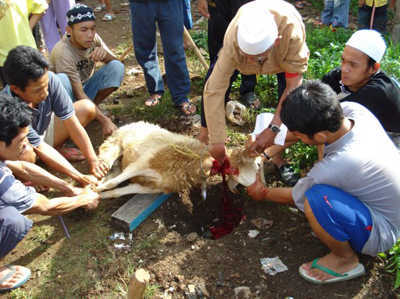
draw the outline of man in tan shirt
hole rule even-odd
[[[225,92],[229,84],[229,80],[235,69],[244,74],[275,74],[284,73],[286,83],[281,96],[273,119],[270,127],[257,136],[255,141],[249,148],[260,153],[273,144],[274,139],[279,130],[281,123],[279,115],[282,103],[290,91],[302,84],[302,73],[306,72],[309,55],[309,51],[305,41],[306,37],[305,28],[300,15],[292,5],[282,0],[267,1],[263,0],[256,0],[242,6],[230,24],[225,35],[223,48],[219,52],[217,61],[204,89],[204,110],[208,128],[202,127],[200,138],[205,141],[209,140],[211,155],[220,162],[225,159],[225,141],[226,137],[225,126],[224,99]]]

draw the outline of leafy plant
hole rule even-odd
[[[396,289],[400,287],[400,240],[398,240],[394,246],[389,250],[388,254],[384,253],[381,253],[377,256],[379,256],[385,260],[386,260],[386,265],[385,267],[386,271],[391,272],[389,273],[394,273],[396,276],[393,289]]]

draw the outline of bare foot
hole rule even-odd
[[[200,127],[200,132],[197,138],[198,138],[199,141],[207,145],[209,141],[208,138],[208,129],[205,127]]]
[[[1,280],[12,272],[14,268],[15,272],[7,280],[0,284],[0,290],[3,289],[11,288],[17,284],[18,283],[24,280],[28,277],[28,279],[30,275],[30,271],[29,269],[22,266],[8,266],[13,268],[11,268],[11,269],[5,266],[4,266],[0,268],[0,280]]]
[[[336,255],[331,252],[327,255],[319,259],[318,260],[317,264],[327,268],[335,272],[342,274],[347,272],[355,268],[358,264],[358,258],[356,254],[350,257],[346,258],[340,257]],[[311,268],[312,262],[308,262],[301,266],[305,271],[306,269],[307,274],[317,279],[323,281],[335,277],[327,273],[315,268]]]

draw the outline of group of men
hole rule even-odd
[[[287,145],[300,140],[307,144],[324,146],[324,157],[292,188],[268,188],[258,179],[247,191],[253,199],[295,205],[304,212],[314,233],[332,251],[327,255],[299,267],[301,277],[315,283],[330,283],[354,278],[364,274],[365,268],[359,263],[357,253],[375,255],[392,247],[400,233],[400,155],[395,145],[400,133],[400,90],[395,80],[381,71],[379,65],[386,48],[383,38],[373,30],[356,31],[348,41],[343,52],[341,68],[333,70],[320,81],[303,81],[303,74],[307,68],[309,53],[305,40],[305,29],[300,15],[292,5],[282,0],[269,1],[255,0],[243,5],[230,23],[226,31],[223,44],[209,72],[203,95],[204,115],[201,139],[209,144],[210,153],[221,164],[225,159],[225,131],[224,104],[231,77],[237,69],[243,74],[280,74],[279,87],[279,103],[271,123],[248,148],[256,155],[272,150],[274,137],[279,133],[282,123],[288,127]],[[98,159],[84,127],[95,118],[101,123],[105,134],[113,132],[116,128],[110,119],[103,114],[96,105],[118,88],[123,78],[123,67],[96,33],[93,10],[84,5],[77,5],[68,12],[68,33],[55,47],[51,54],[50,63],[37,51],[29,47],[19,46],[9,52],[3,70],[7,85],[0,95],[0,171],[0,258],[5,256],[26,234],[33,223],[21,214],[36,213],[50,215],[61,214],[79,207],[90,209],[97,207],[98,195],[89,189],[73,187],[34,164],[37,156],[50,167],[71,177],[83,186],[97,183],[92,177],[80,173],[61,154],[65,140],[70,137],[88,161],[91,173],[98,178],[104,177],[109,169]],[[5,266],[0,269],[0,290],[9,290],[20,286],[29,278],[30,270],[21,266]],[[19,181],[15,176],[24,181],[55,188],[69,196],[50,200]],[[104,62],[104,66],[93,75],[95,62]],[[139,1],[136,7],[149,5],[157,0]],[[277,164],[285,163],[279,156]]]

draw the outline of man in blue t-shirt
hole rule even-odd
[[[90,189],[77,188],[54,176],[38,166],[20,159],[30,151],[31,147],[27,137],[29,132],[32,112],[27,103],[15,99],[9,95],[1,93],[0,98],[0,150],[0,259],[10,252],[21,241],[31,228],[33,222],[22,214],[60,215],[81,207],[88,209],[94,209],[98,206],[99,195]],[[20,266],[6,265],[0,268],[0,292],[17,288],[26,282],[30,276],[30,269]],[[64,192],[65,196],[50,200],[43,195],[37,192],[31,187],[27,187],[14,177],[13,173],[34,183],[46,185]]]
[[[25,101],[32,110],[33,115],[32,124],[29,130],[28,138],[34,150],[20,158],[26,161],[34,162],[37,156],[46,164],[57,171],[65,174],[82,184],[94,183],[90,176],[84,175],[74,168],[60,152],[54,149],[65,150],[61,147],[67,138],[71,138],[73,142],[77,145],[89,163],[91,173],[98,178],[104,177],[108,170],[106,165],[98,159],[88,136],[84,128],[96,116],[96,106],[89,100],[78,101],[74,104],[61,84],[58,76],[48,71],[49,64],[40,52],[30,47],[18,46],[9,52],[4,67],[4,73],[7,84],[2,93],[9,94],[15,98]]]

